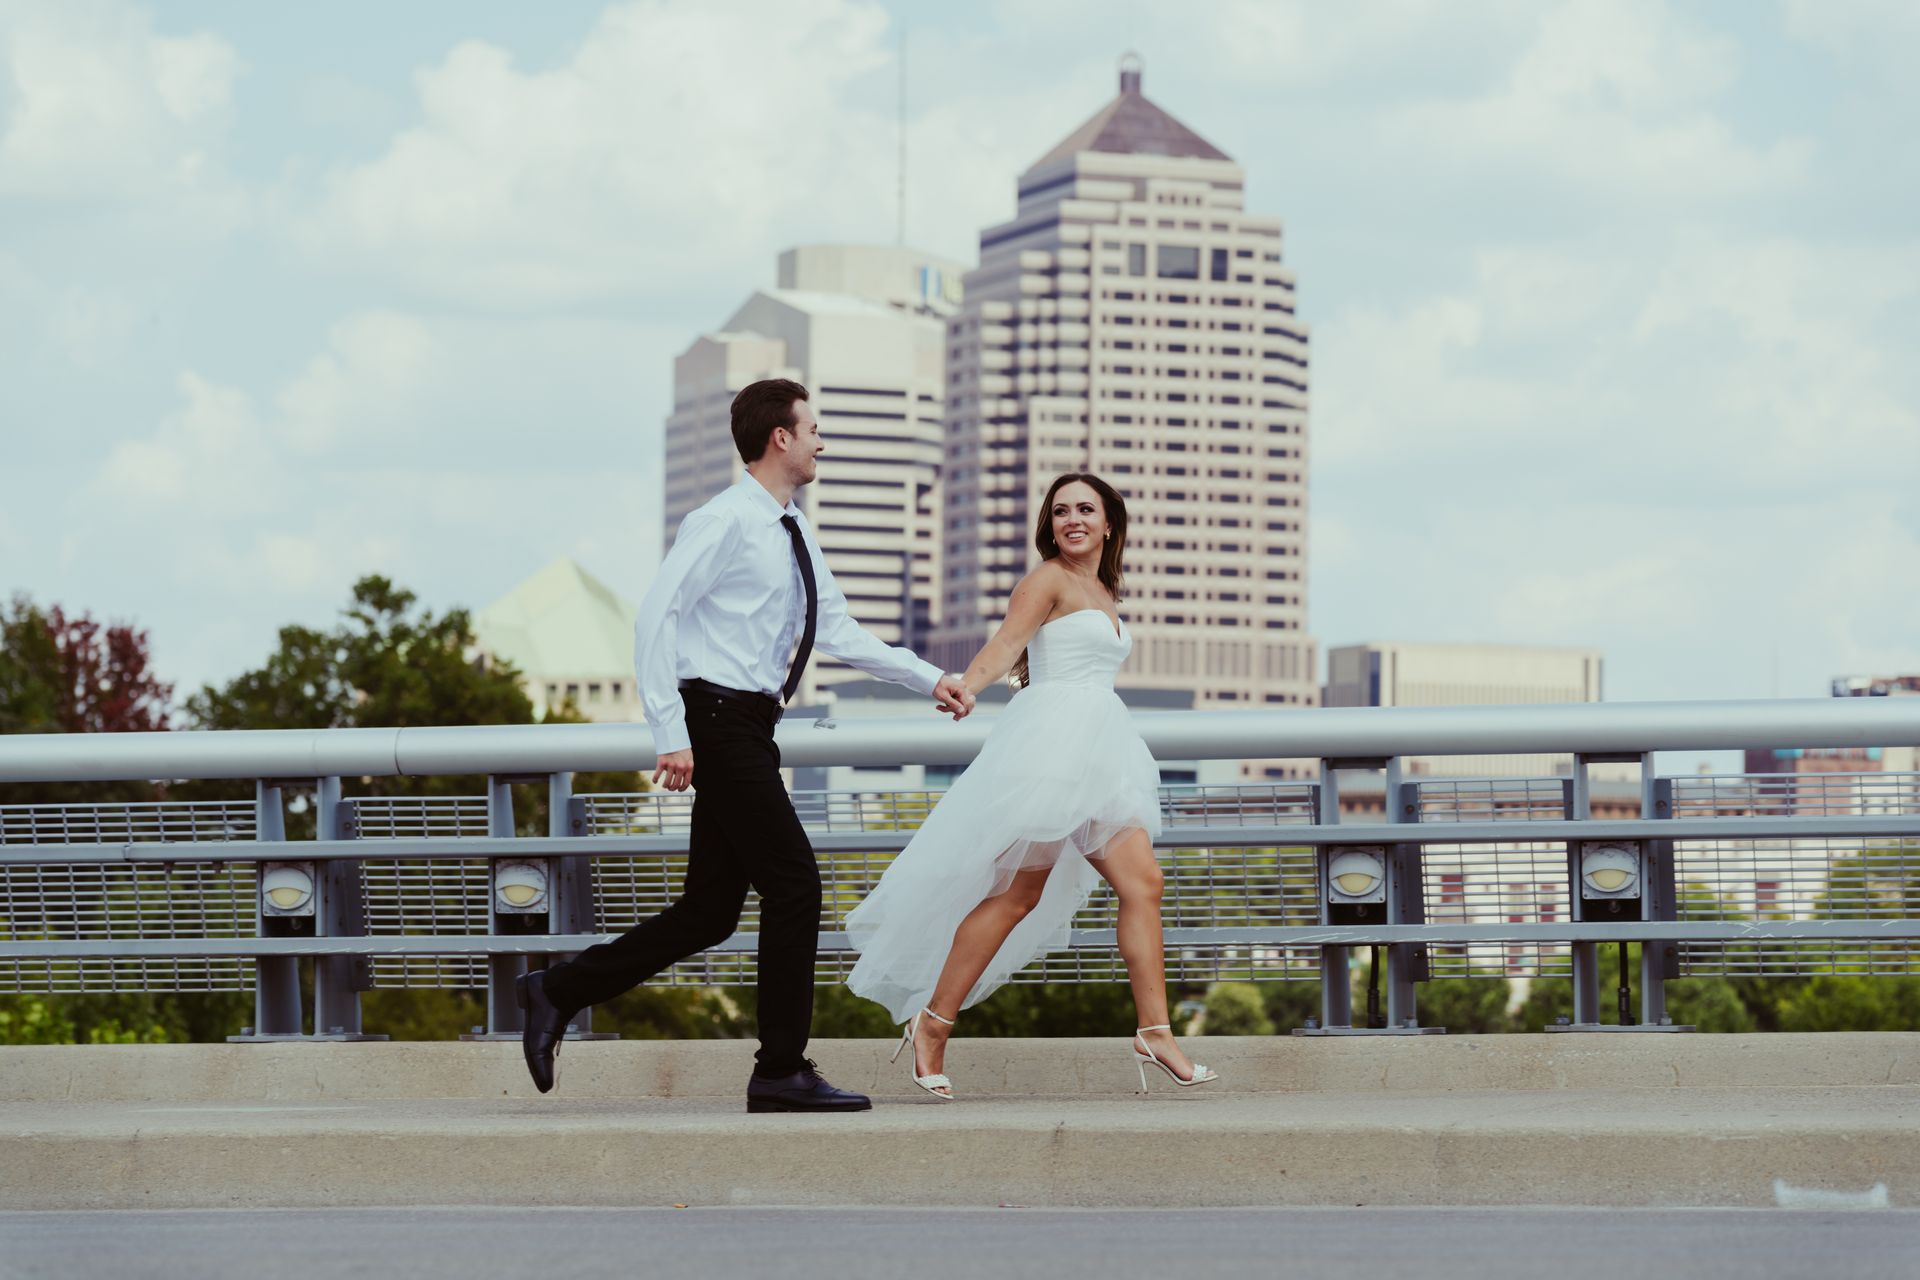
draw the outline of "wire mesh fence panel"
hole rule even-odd
[[[483,935],[491,931],[489,869],[486,860],[382,858],[378,844],[416,839],[479,838],[489,835],[488,803],[485,796],[381,796],[354,798],[346,804],[345,836],[373,845],[361,866],[367,933],[374,936]],[[474,988],[486,986],[488,965],[485,956],[451,955],[373,956],[370,968],[374,987]]]
[[[376,859],[361,863],[368,934],[381,936],[485,935],[491,930],[489,865],[483,860],[415,859]],[[485,956],[423,955],[419,956],[376,956],[371,960],[375,987],[485,987],[488,978]]]
[[[1571,919],[1566,851],[1559,843],[1522,842],[1491,844],[1428,844],[1420,860],[1426,920],[1434,924],[1550,924]],[[1421,824],[1556,820],[1567,816],[1567,783],[1561,778],[1428,779],[1413,786]],[[1507,942],[1428,945],[1430,971],[1432,978],[1565,976],[1571,973],[1571,950],[1566,944]]]
[[[1908,919],[1920,912],[1920,840],[1823,838],[1795,840],[1677,841],[1674,852],[1680,919],[1770,921]],[[1672,789],[1675,818],[1720,818],[1749,816],[1846,817],[1920,814],[1920,775],[1905,772],[1705,775],[1675,779]],[[1848,941],[1682,943],[1678,951],[1684,976],[1807,976],[1833,974],[1909,974],[1920,972],[1920,948],[1909,942]]]
[[[258,907],[255,867],[250,863],[0,863],[0,941],[108,941],[142,939],[228,938],[254,936]],[[96,959],[0,959],[0,991],[240,991],[252,989],[252,964],[247,960],[198,958]]]
[[[68,844],[161,843],[165,844],[212,843],[253,840],[256,832],[256,811],[252,801],[154,802],[0,805],[0,847]]]
[[[489,834],[487,799],[483,796],[407,796],[355,798],[347,804],[346,838],[366,840],[483,837]]]

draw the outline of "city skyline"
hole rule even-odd
[[[1297,277],[1285,260],[1281,218],[1246,205],[1246,169],[1145,92],[1140,60],[1127,56],[1112,97],[1019,176],[1016,214],[979,232],[980,265],[968,275],[964,307],[949,327],[941,605],[931,656],[937,666],[962,670],[997,628],[1013,588],[1035,560],[1034,517],[1056,476],[1083,471],[1101,475],[1128,499],[1125,602],[1132,649],[1118,680],[1123,687],[1186,689],[1200,708],[1223,705],[1311,706],[1318,700],[1318,664],[1304,601],[1309,441],[1309,333],[1298,311]]]
[[[772,254],[797,243],[888,241],[897,218],[893,90],[907,21],[907,240],[932,253],[969,260],[976,231],[1011,215],[1011,179],[1109,95],[1118,54],[1138,48],[1157,100],[1246,166],[1248,207],[1282,217],[1316,349],[1310,627],[1323,646],[1378,639],[1592,645],[1606,652],[1612,698],[1819,696],[1836,673],[1913,668],[1920,608],[1896,587],[1919,552],[1917,374],[1901,357],[1920,329],[1920,246],[1906,224],[1920,165],[1897,136],[1914,94],[1899,72],[1920,31],[1898,5],[1401,5],[1360,17],[1309,4],[1134,6],[1090,45],[1089,5],[994,6],[962,19],[929,5],[574,5],[476,14],[461,6],[270,13],[241,5],[139,6],[102,1],[53,8],[0,5],[1,358],[11,499],[0,513],[0,590],[150,628],[161,673],[188,690],[261,661],[281,624],[329,620],[360,573],[387,571],[433,604],[477,607],[561,554],[637,598],[658,555],[660,440],[676,351],[768,280]],[[746,82],[725,53],[771,41],[777,73]]]

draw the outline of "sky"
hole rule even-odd
[[[562,554],[636,599],[658,563],[662,433],[675,355],[773,277],[777,252],[798,242],[894,240],[901,57],[906,57],[907,242],[974,262],[979,230],[1012,214],[1016,175],[1112,98],[1121,53],[1140,53],[1146,94],[1246,166],[1250,209],[1280,217],[1312,342],[1309,628],[1324,647],[1363,641],[1513,642],[1599,647],[1612,701],[1822,696],[1834,674],[1920,670],[1920,87],[1920,7],[1903,0],[1378,0],[1363,6],[1296,0],[909,2],[782,0],[287,5],[0,0],[0,591],[149,628],[159,672],[186,693],[261,663],[282,624],[329,625],[358,576],[384,572],[436,607],[482,607]]]

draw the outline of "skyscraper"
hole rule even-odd
[[[790,249],[780,257],[777,288],[756,291],[718,331],[701,336],[675,361],[674,407],[665,432],[665,541],[669,547],[684,516],[740,477],[743,467],[730,434],[730,400],[746,384],[769,377],[788,377],[807,385],[828,447],[816,481],[796,494],[857,620],[886,642],[922,648],[934,623],[946,316],[955,309],[961,266],[904,248],[818,245]],[[818,689],[861,674],[818,654],[796,698],[808,701]]]
[[[1316,647],[1306,631],[1305,579],[1308,332],[1297,314],[1294,276],[1281,262],[1281,222],[1244,208],[1245,171],[1231,158],[1143,95],[1137,58],[1122,64],[1119,95],[1019,177],[1016,216],[980,234],[980,267],[967,276],[963,310],[949,328],[943,594],[931,660],[959,670],[997,624],[1010,590],[1034,561],[1034,521],[1050,480],[1064,471],[1092,470],[1122,490],[1131,511],[1124,610],[1136,642],[1121,685],[1191,690],[1195,705],[1313,705],[1317,699]]]

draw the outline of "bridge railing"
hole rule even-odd
[[[1666,1029],[1665,982],[1694,973],[1920,972],[1920,776],[1913,773],[1661,775],[1655,752],[1750,748],[1882,747],[1920,742],[1920,699],[1422,709],[1135,713],[1141,732],[1161,760],[1303,760],[1302,777],[1257,783],[1162,788],[1169,976],[1176,981],[1319,979],[1321,1032],[1419,1032],[1418,984],[1435,977],[1571,977],[1573,1027],[1601,1027],[1602,948],[1640,944],[1638,973],[1618,979],[1615,1026]],[[650,767],[651,742],[641,725],[0,737],[0,783],[220,779],[244,794],[211,800],[0,805],[0,990],[254,990],[254,1039],[358,1036],[360,992],[389,985],[477,987],[488,991],[488,1035],[518,1031],[511,981],[530,966],[618,932],[671,902],[684,874],[691,796],[661,792],[575,793],[575,772]],[[798,791],[794,801],[821,860],[827,907],[821,981],[838,981],[853,961],[840,925],[938,798],[937,789]],[[964,765],[991,726],[929,720],[784,723],[779,744],[789,766]],[[1069,944],[1022,975],[1033,982],[1118,978],[1112,899],[1102,892],[1075,921]],[[1410,756],[1570,754],[1569,776],[1448,779],[1408,771]],[[758,919],[752,902],[733,939],[656,980],[704,984],[752,981]],[[476,795],[379,795],[381,778],[475,775]],[[1358,950],[1385,955],[1365,971],[1385,988],[1385,1006],[1356,1021],[1350,974]],[[301,964],[312,965],[312,1010],[303,1009]],[[545,832],[525,832],[528,808],[545,810]],[[1600,772],[1632,774],[1632,784],[1597,782]],[[290,814],[312,833],[289,839]]]

